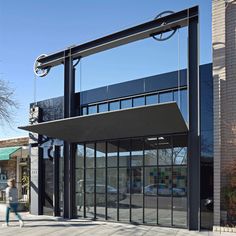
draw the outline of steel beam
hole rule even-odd
[[[191,230],[200,230],[200,113],[199,90],[199,34],[198,15],[189,19],[188,34],[188,81],[189,113],[189,127],[188,150],[188,228]],[[191,8],[188,13],[191,15]]]
[[[189,9],[186,9],[173,14],[150,21],[115,33],[80,45],[72,47],[56,53],[47,56],[38,60],[41,64],[38,68],[44,69],[56,66],[64,63],[65,54],[73,58],[73,60],[88,56],[93,54],[117,47],[123,45],[140,40],[156,35],[173,30],[174,29],[183,27],[187,26],[190,19],[198,15],[198,7],[196,6]]]

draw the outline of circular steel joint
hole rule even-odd
[[[169,39],[175,34],[177,29],[174,29],[172,32],[165,37],[163,39],[162,35],[166,33],[161,33],[159,37],[155,35],[153,37],[152,35],[153,39],[154,39],[158,41],[164,41]],[[173,11],[167,10],[169,11],[166,11],[162,12],[155,17],[155,19],[157,19],[167,15],[172,14],[175,12]],[[162,25],[165,25],[166,23],[167,22],[163,22]]]
[[[39,77],[43,77],[47,75],[49,73],[50,69],[51,68],[42,69],[38,67],[42,64],[38,61],[41,59],[47,56],[46,54],[41,54],[41,55],[37,57],[35,61],[33,71],[34,69],[34,74]]]

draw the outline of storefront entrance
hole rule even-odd
[[[170,226],[187,227],[187,135],[181,134],[182,135],[144,137],[98,142],[81,143],[77,145],[76,158],[75,185],[76,183],[76,208],[78,217],[84,217],[102,220],[128,222],[143,224]]]

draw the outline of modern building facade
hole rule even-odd
[[[188,228],[188,210],[190,202],[188,202],[188,170],[188,120],[187,71],[182,70],[121,83],[77,93],[76,94],[75,116],[84,119],[92,119],[93,127],[96,131],[92,131],[89,126],[84,128],[79,142],[74,143],[75,147],[73,154],[74,164],[70,171],[74,173],[71,181],[64,179],[64,161],[63,152],[64,144],[62,140],[49,138],[40,135],[35,142],[31,133],[31,182],[38,185],[37,194],[33,186],[31,190],[31,212],[37,214],[64,215],[64,185],[72,183],[72,193],[71,205],[73,212],[73,217],[85,217],[93,219]],[[201,96],[201,194],[195,198],[201,198],[201,227],[212,227],[212,209],[205,202],[213,199],[213,134],[212,119],[213,115],[212,104],[212,64],[200,66]],[[31,105],[31,122],[36,116],[38,122],[44,124],[63,118],[63,96],[39,102]],[[105,139],[97,139],[98,133],[107,131],[100,126],[101,118],[110,123],[109,117],[103,117],[103,115],[112,115],[113,132],[120,130],[119,138]],[[136,116],[143,116],[143,121],[151,124],[141,124],[137,132],[129,128],[130,120],[135,123]],[[79,124],[73,124],[72,129],[68,123],[69,135],[73,136],[73,132]],[[160,123],[164,133],[160,133],[160,126],[156,127],[155,122]],[[164,121],[157,117],[164,114]],[[173,117],[168,122],[168,115]],[[67,124],[57,124],[63,127]],[[146,117],[151,116],[152,120]],[[128,124],[123,123],[124,119]],[[86,121],[83,125],[87,125]]]
[[[220,225],[236,221],[236,203],[230,209],[225,194],[229,186],[234,190],[236,185],[230,178],[229,174],[235,164],[235,107],[234,97],[235,91],[235,30],[236,4],[234,0],[221,1],[213,0],[213,63],[199,66],[198,61],[198,8],[194,7],[105,37],[40,59],[38,67],[44,70],[63,63],[65,68],[65,92],[64,97],[55,98],[31,104],[30,120],[31,126],[22,127],[30,132],[31,160],[31,212],[37,214],[61,215],[66,218],[86,217],[91,219],[188,228],[193,229],[210,228],[214,225]],[[181,27],[188,27],[188,64],[186,70],[176,71],[112,85],[74,94],[74,68],[73,61],[89,55]]]

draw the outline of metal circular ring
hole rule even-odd
[[[153,38],[154,39],[158,41],[163,41],[167,40],[173,36],[176,32],[177,29],[173,29],[172,33],[167,36],[164,38],[162,38],[163,33],[160,34],[160,37],[158,37],[154,35],[152,36]],[[164,11],[157,15],[154,19],[157,19],[163,16],[164,15],[169,14],[173,14],[174,12],[175,11],[168,10],[166,11]],[[162,25],[164,25],[167,23],[163,22]]]
[[[34,68],[33,66],[34,74],[39,77],[43,77],[47,75],[49,73],[50,69],[50,68],[43,69],[37,68],[42,64],[37,60],[39,60],[47,56],[46,54],[41,54],[41,55],[37,57],[34,63]]]

